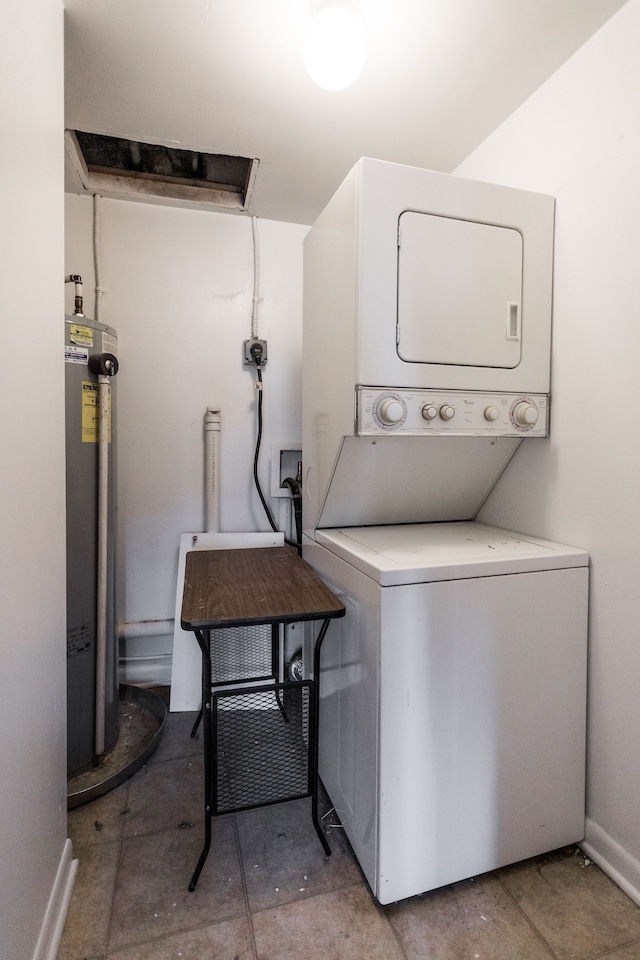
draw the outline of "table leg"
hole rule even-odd
[[[280,672],[280,624],[276,623],[272,625],[272,675],[275,682],[282,682],[284,678]],[[284,721],[288,724],[289,720],[286,712],[280,691],[276,690],[275,699]]]
[[[210,631],[205,632],[194,631],[202,653],[202,702],[203,722],[204,760],[204,796],[205,818],[205,836],[204,845],[189,885],[189,891],[194,891],[211,846],[211,822],[213,811],[213,793],[212,774],[216,775],[216,764],[212,762],[212,717],[213,701],[211,687]]]
[[[199,725],[201,723],[203,716],[203,708],[202,703],[191,732],[190,736],[193,740],[196,736]]]
[[[325,835],[320,824],[318,814],[318,752],[320,688],[320,660],[321,646],[329,626],[330,620],[326,619],[323,623],[315,643],[314,650],[313,682],[312,689],[313,709],[312,728],[311,761],[312,791],[312,818],[315,829],[327,856],[331,855],[331,850]]]

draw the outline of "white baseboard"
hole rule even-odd
[[[68,838],[64,845],[62,854],[34,955],[32,960],[56,960],[73,888],[78,866],[78,860],[74,860],[72,854],[72,843]]]
[[[579,845],[591,859],[636,903],[640,906],[640,861],[630,854],[601,827],[587,817],[586,823],[585,840]]]

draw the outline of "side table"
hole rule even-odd
[[[345,606],[291,546],[189,552],[186,556],[181,627],[194,632],[202,654],[205,838],[203,849],[188,887],[193,892],[211,847],[211,817],[224,813],[311,796],[313,824],[327,856],[331,851],[318,819],[318,725],[320,649],[331,619],[344,616]],[[271,675],[246,673],[220,683],[212,666],[217,629],[244,627],[270,623],[272,631]],[[278,682],[276,649],[281,625],[310,620],[323,621],[315,642],[312,680]]]

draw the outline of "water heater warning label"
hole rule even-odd
[[[86,623],[68,629],[67,634],[67,657],[76,656],[83,652],[91,647],[91,623]]]
[[[99,443],[99,432],[100,417],[99,412],[99,388],[97,383],[82,381],[82,443]],[[111,393],[109,388],[108,442],[111,442]]]
[[[93,331],[91,327],[72,324],[69,331],[69,337],[72,343],[89,347],[93,347]]]

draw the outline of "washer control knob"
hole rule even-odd
[[[539,415],[537,407],[533,403],[523,400],[515,404],[513,411],[514,422],[519,426],[524,427],[532,426],[537,423]]]
[[[405,413],[405,407],[399,400],[389,397],[380,402],[376,409],[377,416],[381,423],[385,425],[393,425],[397,424],[402,420]]]
[[[422,416],[425,420],[429,421],[434,419],[438,416],[438,411],[437,407],[432,404],[426,404],[422,409]]]
[[[442,419],[446,421],[452,419],[455,415],[455,410],[451,405],[445,404],[440,407],[439,414]]]
[[[488,406],[484,411],[484,416],[487,421],[492,422],[496,421],[499,417],[499,413],[498,409],[493,406]]]

